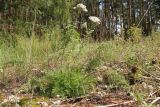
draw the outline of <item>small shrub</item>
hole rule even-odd
[[[129,88],[129,83],[128,82],[123,75],[114,70],[110,70],[106,72],[106,73],[103,77],[103,79],[104,83],[105,83],[110,86],[120,88],[126,90],[130,89]]]
[[[74,68],[72,69],[67,69],[67,70],[63,72],[59,71],[52,71],[48,72],[48,73],[45,78],[46,78],[47,82],[47,86],[45,90],[45,94],[51,97],[51,96],[58,95],[62,96],[63,97],[73,97],[83,95],[87,93],[88,93],[91,88],[91,87],[94,83],[94,79],[91,77],[87,76],[83,73],[79,70],[81,69]]]

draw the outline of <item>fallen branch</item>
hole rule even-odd
[[[66,103],[64,102],[71,103],[76,103],[81,101],[81,100],[86,98],[90,96],[88,95],[84,96],[83,96],[75,98],[71,98],[63,100],[62,103]]]
[[[96,106],[99,107],[114,107],[119,106],[117,107],[123,106],[127,106],[129,104],[138,103],[135,101],[126,101],[126,102],[115,104],[106,105],[102,106]]]
[[[159,101],[160,99],[160,97],[157,97],[156,99],[151,102],[151,106],[152,105]]]
[[[155,92],[151,93],[150,94],[148,97],[148,98],[153,96],[155,94],[160,91],[160,89],[156,90]]]
[[[149,79],[151,80],[160,81],[159,79],[151,77],[143,76],[142,77],[142,78],[150,80]]]

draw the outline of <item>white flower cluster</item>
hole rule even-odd
[[[98,25],[101,24],[101,21],[98,17],[94,16],[89,16],[89,20],[94,23]]]
[[[78,10],[84,12],[88,12],[87,8],[84,4],[80,3],[75,6],[77,7],[73,7],[73,9]],[[89,16],[89,20],[93,23],[97,25],[100,25],[101,23],[101,21],[98,17],[94,16]],[[86,21],[84,24],[83,22],[82,28],[86,28],[87,24]]]
[[[85,12],[89,12],[88,11],[85,5],[81,3],[80,3],[76,5],[77,6],[72,8],[75,9]]]

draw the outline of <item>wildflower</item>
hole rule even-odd
[[[75,9],[76,11],[76,9],[84,12],[88,12],[88,11],[85,5],[81,3],[79,3],[79,5],[78,3],[76,7],[73,7],[73,9]]]
[[[101,24],[101,21],[98,17],[94,16],[89,16],[89,20],[94,23],[98,25]]]

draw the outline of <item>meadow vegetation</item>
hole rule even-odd
[[[106,105],[110,107],[121,106],[131,107],[138,107],[136,106],[149,107],[159,105],[160,95],[160,34],[159,30],[160,26],[160,0],[0,0],[0,107],[19,107],[17,106],[26,107],[48,107],[65,105],[66,106],[80,106],[85,107],[99,105]]]
[[[64,98],[70,98],[85,95],[94,92],[98,84],[104,84],[108,87],[107,90],[121,90],[125,91],[129,93],[138,101],[142,104],[149,94],[160,88],[159,80],[160,72],[159,74],[160,66],[160,37],[159,33],[154,33],[153,36],[139,38],[135,37],[128,41],[124,41],[121,37],[117,37],[113,40],[101,42],[94,43],[80,39],[79,34],[74,30],[73,26],[69,26],[68,30],[65,33],[58,29],[49,31],[45,33],[43,39],[40,39],[34,35],[34,31],[30,38],[24,36],[18,35],[14,35],[14,38],[10,38],[6,40],[2,38],[0,45],[0,81],[1,89],[6,89],[12,91],[16,94],[19,93],[31,93],[34,95],[38,95],[51,97],[55,97],[58,95]]]

